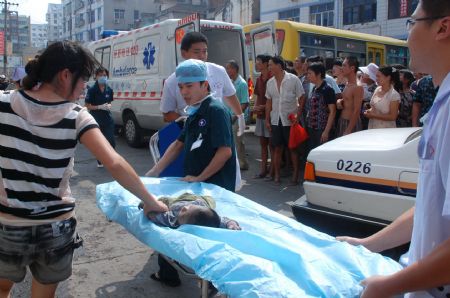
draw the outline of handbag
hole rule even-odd
[[[301,126],[298,122],[293,123],[291,126],[288,145],[289,149],[294,149],[298,147],[301,144],[309,138],[308,134],[305,128]],[[288,116],[291,121],[295,120],[295,115],[292,114]]]

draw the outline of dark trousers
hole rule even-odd
[[[116,146],[114,133],[115,125],[110,111],[98,110],[94,110],[90,112],[94,118],[97,122],[102,133],[108,141],[113,148]]]
[[[177,270],[159,254],[158,255],[158,264],[160,268],[159,271],[159,276],[162,280],[179,281],[179,276]]]

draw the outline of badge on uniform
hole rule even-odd
[[[197,139],[192,145],[191,147],[191,151],[192,151],[198,148],[202,145],[203,140],[202,138],[202,134],[200,133]]]
[[[202,127],[206,125],[206,120],[204,119],[200,119],[198,123],[199,126]]]

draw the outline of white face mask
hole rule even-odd
[[[100,77],[99,77],[97,81],[98,81],[99,84],[103,84],[106,85],[107,83],[107,81],[108,77],[106,76],[102,76]]]
[[[195,114],[200,107],[203,101],[209,97],[209,95],[208,95],[200,101],[192,105],[188,105],[184,108],[184,112],[189,116],[191,116]]]

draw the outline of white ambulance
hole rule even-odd
[[[231,59],[235,60],[240,66],[240,75],[247,80],[249,76],[248,60],[245,45],[245,39],[241,25],[201,19],[195,14],[180,20],[172,19],[89,43],[87,47],[109,72],[109,78],[108,83],[114,92],[114,99],[111,110],[116,125],[122,126],[127,142],[131,146],[139,146],[142,142],[142,137],[150,130],[157,130],[164,126],[162,115],[160,111],[160,102],[164,82],[170,74],[174,72],[177,64],[183,61],[180,48],[182,38],[187,32],[200,31],[208,38],[208,61],[224,66]]]

